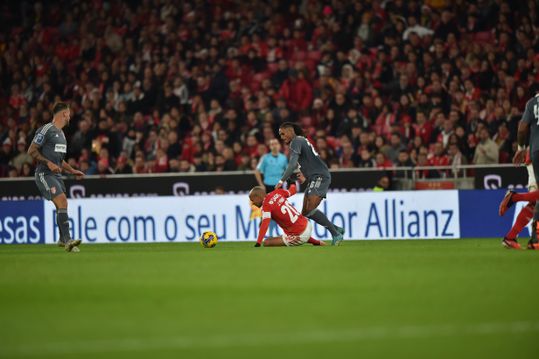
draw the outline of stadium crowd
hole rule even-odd
[[[71,103],[72,119],[68,129],[68,162],[88,174],[184,172],[189,171],[228,171],[254,169],[282,121],[294,121],[300,124],[330,168],[416,166],[509,162],[515,149],[516,127],[527,100],[539,89],[539,22],[537,1],[482,0],[288,1],[249,1],[96,0],[90,1],[6,1],[0,7],[0,176],[32,176],[33,164],[26,151],[37,127],[51,120],[50,109],[55,101],[63,100]],[[424,176],[435,176],[443,172],[425,171]]]

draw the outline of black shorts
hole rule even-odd
[[[53,174],[46,174],[42,172],[35,172],[35,181],[38,188],[42,196],[47,200],[51,200],[61,194],[66,192],[66,188],[62,178]]]

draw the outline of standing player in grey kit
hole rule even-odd
[[[539,94],[537,94],[527,102],[524,113],[518,127],[517,137],[518,149],[514,156],[513,161],[516,165],[524,162],[527,150],[526,144],[529,144],[529,152],[536,180],[539,179]],[[526,193],[519,193],[509,190],[504,197],[499,208],[499,214],[502,215],[516,202],[523,201],[536,202],[533,218],[531,238],[528,244],[527,248],[533,250],[539,250],[539,190],[533,191]],[[504,238],[503,243],[507,248],[516,248],[520,247],[515,239],[511,240]]]
[[[53,202],[57,211],[57,217],[56,219],[60,234],[59,246],[64,247],[67,252],[78,252],[81,240],[73,240],[70,235],[67,208],[67,198],[65,193],[66,189],[61,176],[62,170],[77,176],[84,176],[84,173],[71,167],[64,159],[67,151],[67,142],[64,134],[62,128],[69,124],[70,118],[70,112],[69,105],[65,103],[59,102],[54,105],[53,110],[53,120],[38,129],[30,146],[28,152],[38,163],[35,174],[35,181],[39,190],[44,198]]]
[[[329,230],[332,236],[332,245],[339,245],[343,239],[344,229],[336,226],[328,219],[324,213],[317,209],[321,201],[325,198],[331,182],[331,175],[327,166],[320,158],[317,152],[311,144],[305,137],[301,136],[302,132],[298,125],[288,122],[284,122],[279,129],[279,134],[282,140],[289,145],[290,151],[289,163],[287,168],[275,188],[280,188],[283,184],[293,173],[299,165],[301,171],[306,179],[307,187],[304,198],[302,211],[302,215],[313,220]]]

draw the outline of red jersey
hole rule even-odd
[[[444,155],[439,155],[441,156],[434,156],[429,159],[428,160],[428,165],[433,166],[447,166],[451,163],[449,163],[449,159],[448,157]]]
[[[297,193],[295,185],[291,185],[290,190],[278,189],[273,191],[266,195],[262,205],[262,221],[258,237],[258,243],[261,243],[267,231],[271,219],[273,219],[283,230],[287,235],[298,235],[304,232],[305,228],[307,227],[308,221],[300,212],[287,201],[287,198]]]

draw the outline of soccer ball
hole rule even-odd
[[[202,246],[206,248],[211,248],[216,246],[218,239],[217,234],[211,231],[205,231],[199,238],[199,240]]]

